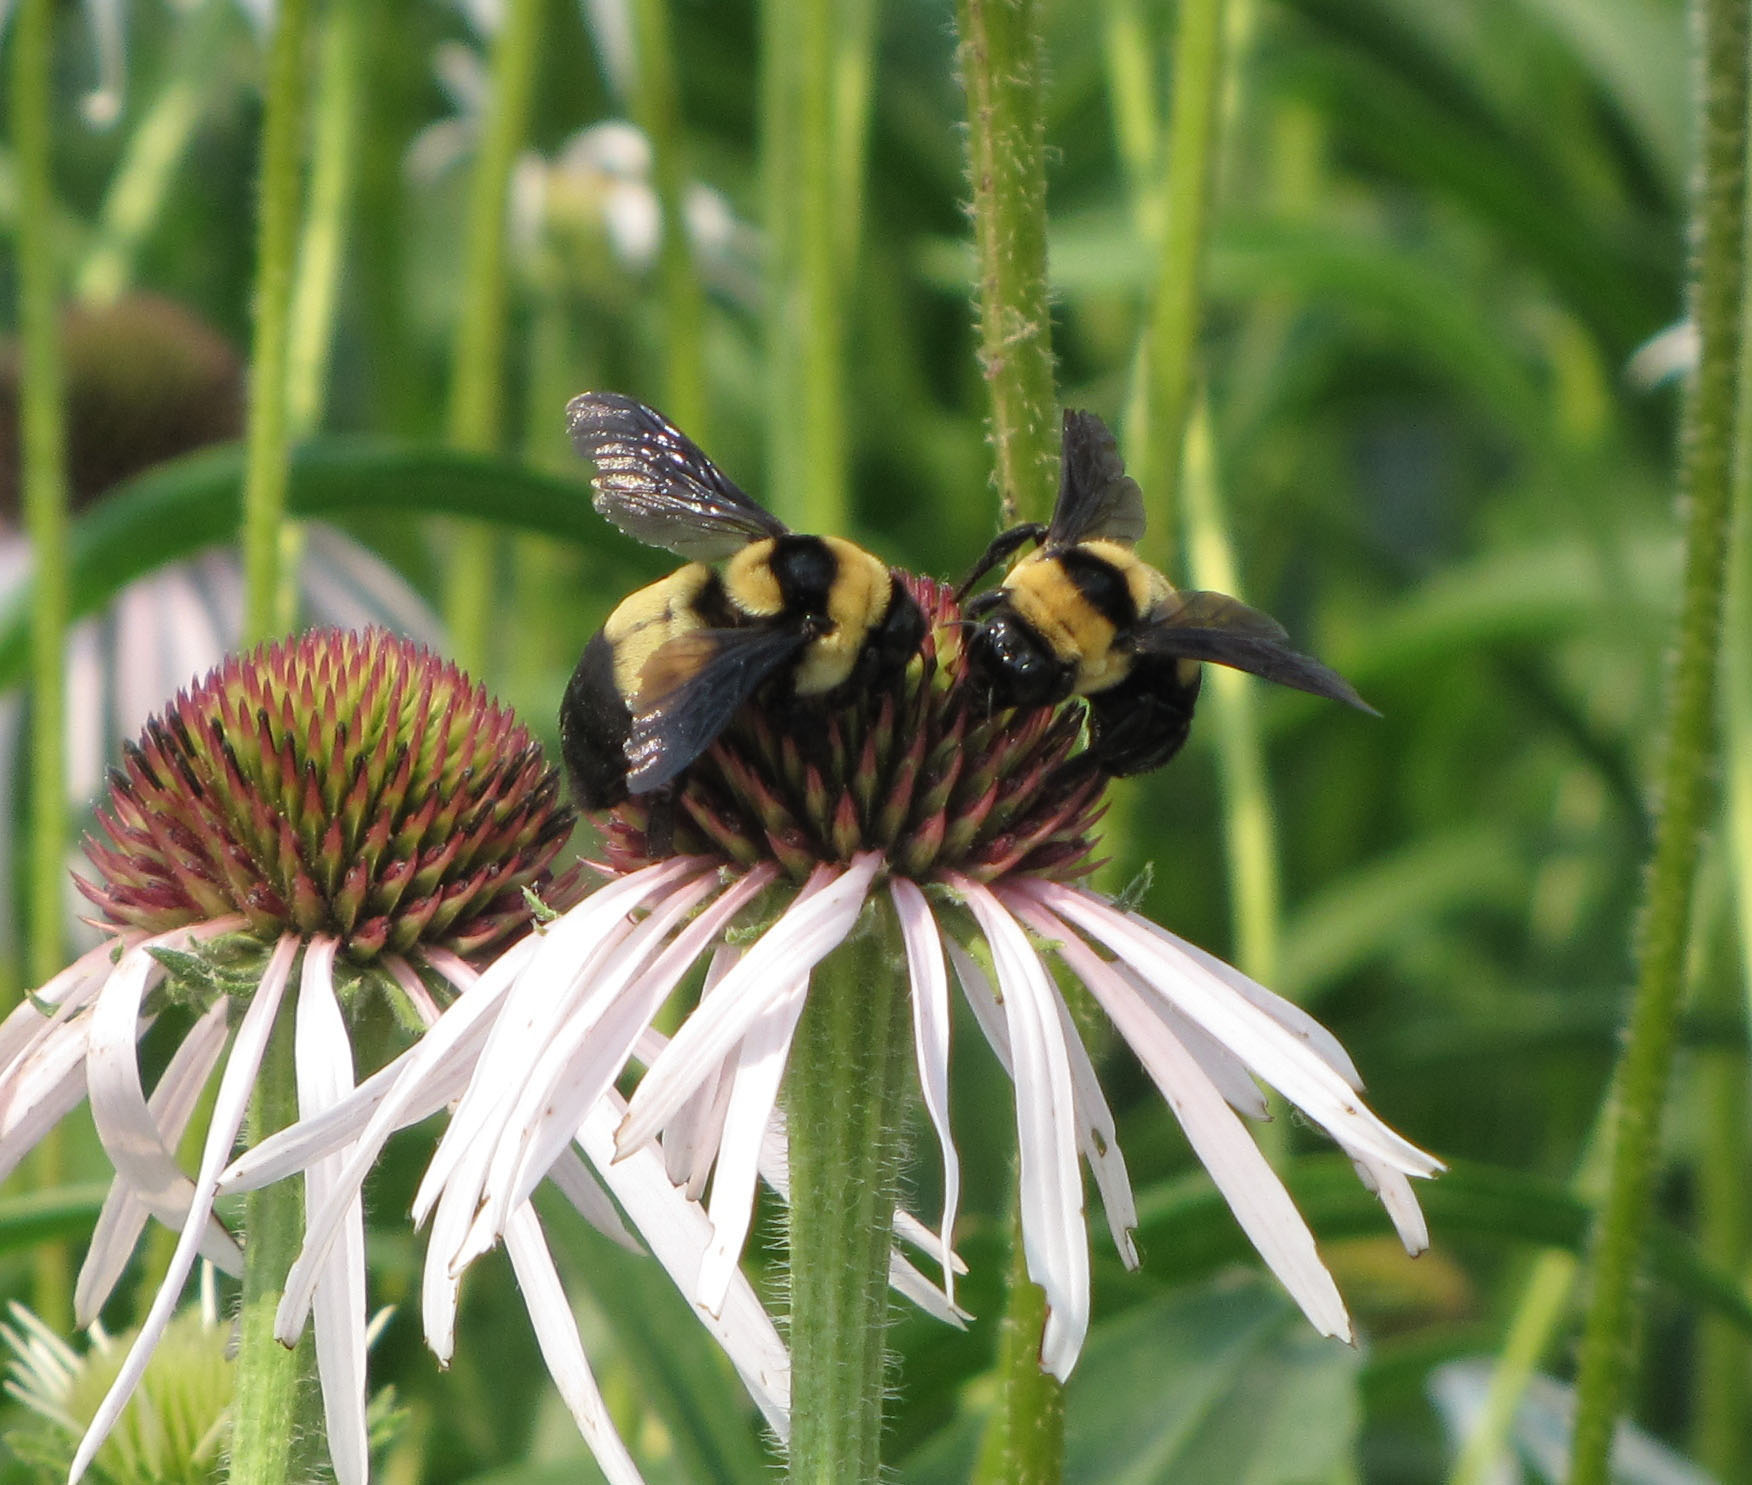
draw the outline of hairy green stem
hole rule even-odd
[[[1059,446],[1047,274],[1044,81],[1045,57],[1039,0],[958,0],[959,56],[968,107],[968,170],[977,253],[979,358],[991,397],[990,429],[1002,525],[1046,517],[1053,502]]]
[[[890,941],[894,935],[873,910],[855,935],[817,970],[793,1045],[785,1084],[790,1138],[790,1289],[793,1392],[789,1479],[797,1485],[873,1485],[879,1478],[888,1297],[887,1272],[901,1152],[909,1037],[902,963]]]
[[[1011,1251],[1005,1310],[1000,1322],[997,1368],[1002,1401],[988,1424],[970,1485],[1055,1485],[1063,1478],[1064,1412],[1062,1384],[1040,1366],[1040,1344],[1046,1320],[1045,1292],[1027,1274],[1020,1213],[1019,1171],[1013,1169],[1009,1239]]]
[[[1131,440],[1134,471],[1156,504],[1155,553],[1165,559],[1182,475],[1182,447],[1196,384],[1195,360],[1201,319],[1210,218],[1220,154],[1220,110],[1225,74],[1225,0],[1183,0],[1178,11],[1174,48],[1160,269],[1140,368],[1147,388],[1141,402],[1147,413],[1147,430]]]
[[[685,197],[687,176],[681,105],[675,78],[668,0],[637,0],[630,9],[635,35],[636,78],[633,117],[650,141],[653,154],[653,179],[662,222],[659,264],[663,335],[665,413],[704,446],[710,447],[705,421],[705,387],[701,334],[705,301],[687,228]]]
[[[1613,1430],[1622,1405],[1636,1322],[1633,1288],[1648,1213],[1683,984],[1699,836],[1708,805],[1707,779],[1713,762],[1713,713],[1729,510],[1743,266],[1747,105],[1747,30],[1744,0],[1698,0],[1703,56],[1701,172],[1691,310],[1700,338],[1699,366],[1687,400],[1681,478],[1686,501],[1685,562],[1677,649],[1659,772],[1661,809],[1641,920],[1639,974],[1613,1090],[1616,1097],[1614,1155],[1606,1202],[1596,1234],[1593,1282],[1583,1337],[1571,1485],[1605,1485]]]
[[[247,646],[272,636],[278,607],[281,542],[287,482],[288,425],[286,395],[291,290],[297,246],[306,89],[305,58],[310,22],[310,0],[288,0],[277,7],[270,49],[260,171],[255,313],[246,440],[243,539],[245,570],[245,617],[243,641]]]
[[[464,298],[454,337],[448,433],[452,445],[469,452],[493,452],[502,435],[508,277],[506,212],[511,175],[528,130],[536,64],[539,55],[542,0],[509,0],[493,48],[484,126],[471,184],[463,267]],[[496,543],[490,534],[470,528],[453,535],[445,606],[453,653],[459,665],[477,676],[485,671]]]
[[[309,1329],[296,1347],[287,1349],[274,1335],[275,1317],[288,1271],[299,1249],[304,1220],[302,1182],[282,1179],[249,1194],[245,1210],[245,1260],[234,1393],[229,1479],[239,1485],[272,1485],[305,1475],[299,1460],[305,1446],[314,1391],[314,1354]],[[283,999],[255,1086],[249,1120],[251,1146],[298,1118],[293,1025],[297,994],[290,990]]]
[[[851,266],[843,263],[834,88],[839,6],[832,0],[769,0],[762,10],[763,136],[767,241],[767,315],[769,488],[776,511],[805,530],[838,531],[848,524],[843,370],[845,292]]]

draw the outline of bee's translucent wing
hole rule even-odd
[[[1336,671],[1290,647],[1286,632],[1275,620],[1229,596],[1211,591],[1180,591],[1151,614],[1132,640],[1137,654],[1191,659],[1223,664],[1299,690],[1337,700],[1369,713],[1374,711]]]
[[[1097,538],[1135,544],[1145,532],[1145,514],[1142,496],[1136,482],[1126,475],[1114,436],[1096,415],[1068,409],[1064,412],[1060,488],[1046,539],[1049,546],[1066,546]]]
[[[624,532],[642,542],[697,561],[723,559],[754,540],[785,534],[785,526],[732,483],[690,439],[650,407],[617,393],[587,392],[573,399],[567,409],[568,429],[577,451],[596,465],[594,508]]]
[[[793,629],[753,628],[699,630],[665,642],[647,662],[641,675],[639,693],[632,703],[632,726],[626,745],[628,792],[645,793],[671,782],[716,740],[742,705],[807,643],[807,636]]]

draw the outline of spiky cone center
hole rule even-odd
[[[111,923],[155,932],[241,912],[258,935],[333,933],[357,963],[424,944],[475,955],[529,924],[525,888],[541,892],[575,817],[561,799],[559,778],[521,724],[455,667],[423,647],[380,631],[318,630],[229,658],[150,721],[112,774],[109,799],[85,848],[102,881],[78,883]]]
[[[668,794],[636,796],[597,816],[610,866],[627,872],[673,852],[718,856],[736,868],[774,860],[796,881],[822,863],[847,863],[860,852],[881,851],[891,873],[923,881],[951,871],[984,883],[1017,872],[1071,881],[1092,871],[1093,827],[1101,814],[1105,776],[1080,749],[1083,727],[1081,703],[1028,710],[993,710],[969,682],[962,668],[960,613],[949,590],[931,578],[906,577],[930,627],[919,656],[892,686],[860,696],[749,705]]]

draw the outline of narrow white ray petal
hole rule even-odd
[[[1089,1319],[1089,1267],[1081,1177],[1077,1154],[1077,1115],[1068,1053],[1054,1003],[1058,995],[1022,929],[986,887],[965,879],[956,883],[990,946],[998,974],[1013,1061],[1020,1172],[1020,1201],[1026,1265],[1030,1277],[1045,1290],[1048,1312],[1041,1348],[1041,1366],[1062,1381],[1067,1378],[1081,1349]]]
[[[1380,1199],[1408,1255],[1416,1258],[1429,1247],[1428,1229],[1410,1180],[1401,1172],[1383,1162],[1348,1150],[1363,1185]]]
[[[714,1233],[701,1266],[696,1297],[712,1314],[720,1313],[731,1275],[736,1271],[751,1219],[763,1135],[771,1117],[794,1034],[808,994],[809,980],[804,975],[780,992],[752,1024],[738,1049],[735,1074],[708,1207]]]
[[[859,854],[844,871],[819,866],[790,908],[754,944],[720,984],[708,1004],[701,1005],[680,1029],[662,1058],[647,1072],[629,1106],[628,1118],[618,1137],[619,1148],[627,1151],[645,1143],[667,1124],[685,1100],[730,1053],[771,998],[776,983],[781,992],[811,969],[847,936],[857,920],[881,857],[872,852]]]
[[[220,1171],[241,1126],[300,940],[290,933],[280,938],[268,967],[239,1024],[228,1062],[220,1079],[195,1186],[195,1198],[160,1287],[121,1368],[83,1436],[69,1472],[68,1485],[76,1485],[117,1420],[144,1373],[149,1360],[173,1314],[196,1257]]]
[[[76,1324],[81,1330],[93,1324],[121,1276],[150,1213],[148,1207],[120,1175],[111,1184],[78,1275],[74,1296]],[[221,998],[194,1025],[177,1048],[147,1103],[167,1148],[174,1149],[181,1141],[204,1087],[222,1053],[229,1035],[227,1002]]]
[[[615,1429],[589,1367],[573,1315],[533,1209],[526,1204],[518,1208],[505,1227],[506,1245],[545,1363],[567,1407],[610,1485],[644,1485],[639,1471]]]
[[[1176,945],[1139,927],[1100,899],[1056,884],[1032,881],[1019,889],[1102,941],[1136,970],[1144,982],[1241,1058],[1346,1147],[1367,1152],[1410,1174],[1428,1176],[1440,1169],[1440,1163],[1395,1133],[1359,1101],[1349,1083],[1303,1039]]]
[[[1014,1076],[1008,1034],[997,994],[981,967],[953,938],[948,938],[945,943],[965,1000],[1004,1071],[1013,1080]]]
[[[972,1315],[958,1305],[913,1264],[897,1252],[891,1251],[888,1270],[888,1281],[891,1288],[932,1318],[964,1330]]]
[[[662,1131],[662,1154],[672,1182],[684,1188],[690,1199],[698,1200],[703,1194],[721,1140],[722,1122],[729,1089],[721,1068],[710,1072],[695,1091],[683,1103]],[[712,993],[741,956],[741,949],[727,943],[715,946],[701,990],[702,1003]],[[644,1057],[644,1065],[648,1068],[655,1057]]]
[[[118,1174],[153,1215],[172,1228],[182,1227],[195,1191],[177,1163],[147,1105],[140,1079],[137,1045],[143,996],[162,977],[163,969],[143,946],[126,955],[96,1000],[91,1013],[86,1046],[87,1091],[94,1123],[107,1155]],[[234,1241],[209,1210],[203,1225],[200,1253],[228,1273],[241,1273],[241,1257]]]
[[[1130,966],[1118,961],[1111,961],[1112,968],[1138,993],[1141,1003],[1166,1023],[1171,1034],[1193,1056],[1235,1111],[1257,1121],[1267,1121],[1271,1118],[1269,1100],[1242,1060],[1152,990]]]
[[[385,956],[382,963],[414,1007],[423,1025],[428,1027],[435,1023],[442,1010],[410,962],[400,955]]]
[[[585,1110],[618,1075],[634,1037],[687,971],[714,932],[677,934],[676,942],[664,947],[664,939],[720,885],[715,872],[673,887],[592,976],[592,983],[534,1060],[500,1133],[485,1191],[489,1227],[499,1228],[514,1207],[529,1198],[559,1153],[569,1145]],[[596,1036],[623,996],[647,974],[651,1007],[635,1012],[632,1035]],[[591,1054],[611,1039],[620,1056],[607,1063]]]
[[[579,1131],[578,1142],[646,1244],[684,1295],[692,1295],[713,1227],[702,1208],[673,1189],[657,1151],[646,1145],[622,1158],[616,1155],[614,1131],[626,1107],[619,1094],[612,1092],[590,1110]],[[725,1351],[775,1435],[783,1441],[789,1434],[790,1359],[773,1323],[743,1274],[735,1273],[720,1314],[713,1315],[695,1302],[694,1312]]]
[[[397,1130],[426,1116],[448,1100],[429,1106],[434,1072],[461,1055],[470,1063],[498,1002],[534,950],[533,938],[528,938],[500,957],[410,1049],[394,1060],[384,1072],[393,1071],[393,1081],[352,1146],[334,1191],[321,1210],[307,1215],[305,1244],[289,1273],[276,1321],[276,1334],[284,1341],[297,1339],[308,1313],[321,1263],[346,1213],[349,1192],[359,1189],[386,1141]]]
[[[434,1221],[434,1238],[442,1231],[459,1240],[468,1229],[489,1164],[492,1146],[531,1066],[586,988],[594,971],[634,928],[629,916],[650,897],[684,876],[700,874],[700,862],[680,857],[638,871],[597,890],[529,940],[533,958],[511,984],[481,1050],[474,1074],[417,1189],[413,1208],[415,1224],[423,1224],[442,1197],[450,1209]],[[466,1182],[458,1180],[458,1168],[466,1158],[474,1177]]]
[[[634,928],[626,912],[613,900],[595,917],[600,931],[590,950],[557,981],[533,973],[540,952],[508,989],[482,1046],[467,1088],[456,1107],[416,1192],[412,1208],[415,1225],[422,1225],[442,1202],[451,1208],[435,1222],[434,1230],[456,1227],[461,1209],[471,1214],[482,1198],[480,1186],[489,1167],[493,1148],[530,1065],[536,1061],[591,974]],[[466,1181],[462,1174],[465,1168],[473,1173]]]
[[[549,1177],[574,1208],[592,1226],[618,1245],[634,1253],[644,1253],[644,1246],[626,1226],[612,1200],[593,1172],[573,1149],[567,1148],[553,1163],[549,1171]]]
[[[916,1062],[923,1102],[937,1135],[943,1163],[944,1204],[940,1226],[943,1287],[947,1301],[953,1305],[953,1268],[950,1245],[958,1204],[960,1181],[958,1158],[949,1120],[948,1069],[950,1050],[950,1024],[947,975],[941,935],[924,893],[911,881],[897,876],[889,884],[908,959]]]
[[[364,1485],[368,1473],[369,1453],[366,1418],[366,1314],[364,1234],[361,1198],[356,1189],[350,1195],[339,1238],[323,1262],[314,1297],[315,1346],[328,1443],[337,1485]],[[353,1054],[345,1022],[334,992],[333,971],[338,941],[329,934],[312,938],[305,951],[295,1018],[295,1068],[300,1119],[320,1114],[345,1098],[353,1089]],[[307,1211],[319,1209],[332,1194],[344,1160],[338,1152],[313,1161],[305,1171]]]
[[[1079,1150],[1095,1177],[1112,1237],[1125,1268],[1136,1269],[1140,1261],[1133,1235],[1139,1223],[1135,1202],[1112,1114],[1107,1104],[1095,1070],[1061,996],[1052,996],[1068,1057],[1075,1100]]]
[[[60,1035],[34,1049],[8,1070],[5,1105],[0,1110],[0,1180],[5,1178],[54,1125],[74,1109],[86,1096],[85,1058],[87,1028],[83,1023],[58,1027]]]
[[[1336,1036],[1304,1009],[1256,982],[1233,966],[1139,914],[1132,911],[1127,918],[1146,932],[1186,954],[1245,999],[1260,1009],[1302,1041],[1333,1069],[1355,1092],[1363,1091],[1363,1080],[1351,1057]]]
[[[0,1023],[0,1079],[5,1079],[10,1067],[52,1023],[61,1022],[92,999],[113,970],[114,939],[86,952],[19,1004]],[[41,1007],[51,1008],[46,1016]]]
[[[1025,916],[1041,935],[1056,940],[1065,963],[1086,985],[1145,1068],[1179,1120],[1189,1142],[1257,1250],[1320,1333],[1351,1339],[1350,1324],[1337,1288],[1318,1256],[1311,1233],[1248,1131],[1197,1062],[1173,1036],[1165,1022],[1146,1007],[1139,992],[1049,912],[1032,903],[1024,907]]]

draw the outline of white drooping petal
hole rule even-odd
[[[127,953],[96,1000],[90,1016],[85,1059],[88,1096],[94,1123],[106,1154],[117,1173],[152,1214],[171,1228],[182,1228],[195,1198],[195,1188],[178,1164],[150,1110],[141,1085],[137,1048],[142,1002],[147,991],[165,972],[143,945]],[[201,1254],[228,1273],[241,1274],[241,1255],[235,1242],[209,1210],[201,1227]]]
[[[38,1041],[6,1070],[4,1088],[0,1092],[0,1180],[4,1179],[56,1123],[77,1107],[86,1095],[85,1061],[88,1024],[83,1020],[71,1023],[63,1022],[54,1026],[54,1034]]]
[[[594,1173],[573,1149],[567,1148],[554,1162],[549,1171],[549,1178],[586,1222],[613,1242],[631,1252],[644,1253],[644,1247],[627,1228],[612,1200]]]
[[[1152,990],[1129,965],[1114,960],[1111,967],[1138,993],[1141,1003],[1165,1022],[1171,1034],[1195,1059],[1237,1112],[1259,1121],[1270,1120],[1269,1100],[1243,1061]]]
[[[283,934],[241,1021],[217,1091],[190,1210],[165,1275],[126,1359],[82,1438],[69,1473],[68,1485],[76,1485],[126,1406],[170,1320],[193,1265],[208,1218],[219,1175],[243,1121],[300,940],[295,935]]]
[[[118,1175],[112,1182],[75,1285],[75,1324],[82,1329],[94,1323],[127,1265],[150,1211],[127,1181]],[[168,1149],[177,1147],[198,1103],[199,1095],[218,1062],[229,1035],[227,1002],[221,998],[195,1023],[176,1050],[148,1101],[148,1109]]]
[[[412,1047],[382,1071],[393,1071],[392,1082],[353,1145],[335,1189],[321,1211],[308,1214],[304,1247],[290,1270],[276,1321],[276,1333],[283,1342],[292,1344],[303,1329],[321,1264],[345,1214],[348,1193],[361,1187],[384,1144],[395,1131],[430,1114],[450,1100],[443,1087],[434,1088],[434,1072],[461,1056],[469,1068],[494,1008],[536,947],[533,935],[500,956]]]
[[[947,975],[940,932],[924,894],[912,881],[898,877],[891,880],[890,889],[908,961],[916,1059],[923,1101],[938,1138],[943,1164],[944,1201],[940,1229],[944,1296],[953,1306],[952,1232],[958,1205],[960,1181],[958,1157],[949,1121],[948,1070],[950,1047],[950,1022]]]
[[[1360,1102],[1348,1080],[1301,1036],[1242,994],[1182,947],[1138,926],[1107,903],[1084,892],[1035,880],[1018,888],[1070,923],[1098,938],[1135,969],[1145,983],[1242,1059],[1350,1151],[1365,1153],[1409,1174],[1431,1176],[1441,1164],[1394,1132]]]
[[[1392,1222],[1407,1254],[1415,1258],[1429,1248],[1428,1228],[1409,1178],[1396,1168],[1369,1156],[1347,1149],[1360,1179],[1367,1189],[1378,1197]]]
[[[680,1029],[665,1053],[648,1071],[630,1103],[627,1120],[618,1137],[619,1149],[632,1150],[652,1139],[740,1040],[773,996],[804,976],[848,935],[855,924],[881,858],[874,853],[860,853],[844,871],[819,866],[789,908],[755,943],[718,986],[709,1003],[702,1004]]]
[[[364,1485],[370,1465],[366,1413],[366,1276],[362,1200],[356,1189],[349,1195],[338,1238],[323,1262],[314,1298],[315,1346],[330,1456],[338,1485]],[[343,1100],[353,1089],[352,1047],[332,982],[337,940],[328,934],[312,938],[305,952],[295,1019],[295,1067],[300,1118],[317,1115]],[[305,1170],[307,1210],[319,1210],[334,1192],[345,1158],[337,1152],[314,1160]]]
[[[659,1155],[649,1145],[624,1156],[617,1156],[614,1133],[626,1107],[619,1094],[612,1092],[591,1109],[579,1131],[578,1142],[646,1244],[685,1296],[694,1289],[706,1249],[712,1238],[712,1226],[700,1204],[684,1198],[671,1184]],[[789,1433],[790,1359],[773,1323],[743,1274],[734,1273],[719,1315],[695,1303],[694,1313],[721,1345],[775,1434],[783,1441]]]
[[[720,1143],[730,1084],[724,1068],[713,1070],[684,1102],[663,1130],[661,1143],[665,1166],[673,1183],[684,1188],[688,1197],[696,1201],[703,1195]],[[699,995],[702,1002],[710,995],[741,956],[741,949],[728,943],[715,946]],[[657,1054],[641,1058],[648,1068]]]
[[[1299,1006],[1259,984],[1226,962],[1136,913],[1126,916],[1149,933],[1183,952],[1302,1040],[1355,1090],[1361,1092],[1363,1085],[1360,1074],[1345,1048],[1332,1032]]]
[[[1095,1178],[1112,1238],[1125,1268],[1136,1269],[1141,1263],[1133,1235],[1138,1225],[1136,1205],[1112,1115],[1101,1088],[1097,1074],[1061,996],[1052,995],[1069,1061],[1077,1123],[1078,1145]]]
[[[763,1134],[771,1119],[790,1046],[808,994],[809,980],[805,975],[775,996],[754,1022],[740,1044],[713,1183],[709,1210],[714,1234],[702,1263],[696,1297],[713,1315],[720,1312],[731,1276],[735,1273],[750,1223]]]
[[[1312,1236],[1281,1183],[1241,1121],[1195,1059],[1173,1036],[1166,1023],[1146,1006],[1140,993],[1054,916],[1035,903],[1024,901],[1020,911],[1040,935],[1056,942],[1058,954],[1087,987],[1139,1059],[1176,1115],[1193,1149],[1260,1254],[1320,1333],[1351,1339],[1349,1320],[1335,1284],[1318,1256]]]
[[[0,1023],[0,1090],[4,1087],[10,1066],[42,1034],[91,1001],[111,972],[116,942],[110,941],[91,949],[22,1001]],[[7,1106],[5,1093],[0,1091],[0,1115]],[[131,936],[123,940],[124,948],[134,942]]]
[[[544,1360],[567,1407],[610,1485],[643,1485],[642,1477],[613,1425],[588,1363],[575,1321],[533,1209],[526,1204],[515,1211],[505,1229],[506,1246]]]
[[[1041,1351],[1041,1365],[1061,1381],[1067,1379],[1081,1348],[1089,1319],[1089,1265],[1077,1144],[1077,1115],[1069,1058],[1056,1006],[1057,994],[1020,926],[985,887],[967,880],[956,882],[990,946],[999,978],[1013,1064],[1020,1173],[1020,1201],[1024,1252],[1028,1274],[1045,1292],[1048,1310]]]

